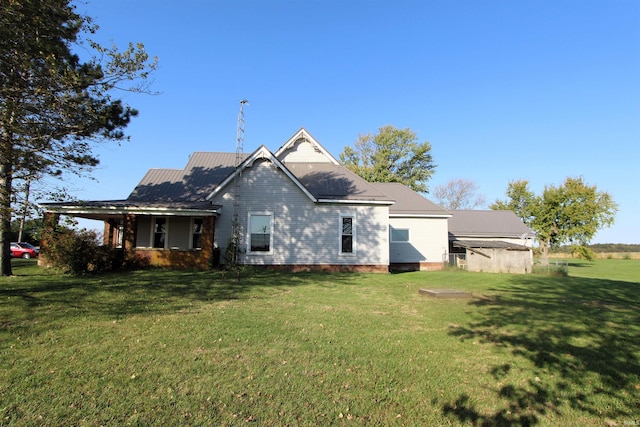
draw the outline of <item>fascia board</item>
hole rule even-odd
[[[450,214],[411,214],[405,213],[407,214],[394,213],[396,214],[392,214],[388,215],[391,217],[398,218],[449,218],[453,216]]]
[[[318,203],[337,204],[353,204],[376,205],[385,205],[389,206],[394,204],[395,202],[391,201],[387,201],[365,200],[359,200],[337,199],[317,199]]]
[[[91,208],[75,206],[58,206],[45,209],[49,212],[64,214],[87,214],[98,215],[102,214],[111,215],[117,215],[134,214],[138,215],[151,214],[160,214],[172,216],[191,216],[195,215],[210,216],[214,216],[219,214],[220,208],[206,209],[196,209],[180,208],[160,207],[156,208],[135,206],[121,207],[101,207]]]

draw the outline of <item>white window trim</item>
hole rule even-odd
[[[338,232],[338,250],[339,256],[344,256],[349,257],[356,256],[357,252],[357,218],[355,213],[339,213]],[[343,252],[342,244],[342,240],[343,234],[342,235],[343,218],[352,218],[352,252]]]
[[[274,217],[273,212],[267,211],[250,211],[247,215],[247,222],[246,245],[246,254],[253,256],[264,256],[273,255],[274,226]],[[251,251],[251,216],[270,216],[270,230],[269,251]]]
[[[152,216],[150,227],[150,243],[149,247],[152,249],[167,249],[168,247],[170,222],[169,217]],[[165,233],[164,248],[158,248],[154,246],[155,238],[155,229],[156,219],[165,219],[165,230],[164,235]]]
[[[389,236],[391,244],[392,243],[410,243],[411,241],[411,232],[409,228],[398,228],[391,226],[389,230],[390,236]],[[393,237],[393,233],[394,229],[396,231],[407,231],[407,240],[394,240]]]
[[[193,250],[201,250],[202,248],[203,247],[197,248],[193,247],[193,237],[195,233],[194,232],[194,225],[196,220],[200,220],[201,221],[201,225],[200,238],[202,243],[203,230],[204,226],[204,218],[200,217],[192,217],[190,223],[190,233],[189,248]]]

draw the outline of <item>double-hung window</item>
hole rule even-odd
[[[200,218],[193,219],[192,232],[192,249],[202,249],[202,230],[203,220],[204,219]]]
[[[167,218],[154,218],[153,239],[153,248],[165,248],[166,243],[167,225]]]
[[[356,231],[355,216],[353,215],[341,214],[339,218],[340,218],[340,254],[355,254]]]
[[[248,247],[248,253],[253,253],[257,254],[262,253],[272,253],[273,245],[273,214],[269,212],[250,212],[248,219],[249,226]]]

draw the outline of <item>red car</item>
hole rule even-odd
[[[10,248],[13,258],[23,258],[27,259],[32,258],[36,258],[39,252],[37,248],[30,244],[25,242],[13,242],[10,244]]]

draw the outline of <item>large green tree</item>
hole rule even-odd
[[[92,150],[96,143],[109,140],[127,140],[123,130],[138,112],[114,97],[115,90],[121,89],[138,92],[148,92],[148,74],[156,68],[156,60],[150,60],[142,44],[131,44],[122,52],[114,46],[105,47],[82,37],[94,33],[97,29],[90,18],[77,13],[69,0],[0,0],[0,275],[11,275],[11,267],[9,253],[12,199],[20,181],[30,176],[60,176],[64,173],[85,174],[99,163]],[[89,59],[83,60],[73,51],[80,46]]]
[[[609,193],[598,191],[597,187],[586,184],[582,178],[574,178],[568,177],[562,186],[547,186],[541,195],[537,196],[528,188],[528,182],[524,180],[511,182],[507,191],[507,199],[503,201],[499,200],[489,207],[493,209],[511,209],[529,226],[536,232],[538,242],[544,257],[547,257],[549,248],[567,244],[572,245],[577,253],[586,254],[585,248],[598,231],[613,224],[617,210],[617,206]]]
[[[416,133],[408,129],[399,129],[388,125],[380,128],[377,134],[360,135],[356,141],[354,147],[347,146],[340,155],[340,159],[345,166],[369,182],[399,182],[418,192],[427,192],[428,188],[426,183],[431,178],[436,166],[433,161],[431,153],[431,146],[429,142],[418,142]]]

